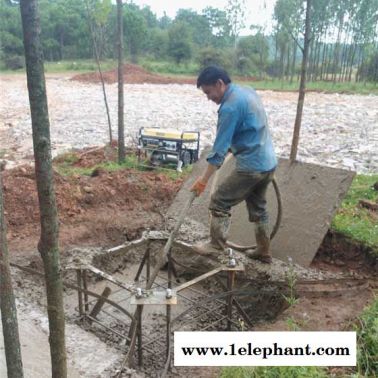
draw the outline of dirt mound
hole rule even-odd
[[[155,172],[143,172],[132,169],[122,169],[111,172],[101,168],[96,170],[92,176],[75,175],[63,176],[55,171],[54,178],[60,225],[60,246],[65,246],[81,244],[107,246],[120,244],[126,240],[130,240],[140,236],[141,232],[147,228],[158,229],[162,227],[166,210],[182,184],[182,179],[172,180],[167,175]],[[8,228],[8,239],[10,247],[16,250],[27,249],[35,249],[39,236],[39,215],[34,168],[29,166],[23,166],[4,172],[4,189],[5,215]],[[74,163],[75,167],[87,167],[104,160],[104,148],[96,151],[86,153]]]
[[[195,78],[181,78],[183,77],[178,78],[166,76],[161,75],[150,72],[141,67],[137,65],[131,64],[125,64],[123,69],[124,77],[124,82],[130,84],[141,84],[145,83],[156,84],[170,84],[174,83],[181,84],[195,84]],[[100,81],[100,76],[98,72],[93,72],[89,73],[81,74],[73,76],[72,80],[75,80],[85,82],[95,83]],[[103,72],[103,78],[106,83],[116,83],[118,80],[118,72],[116,68],[114,70]]]

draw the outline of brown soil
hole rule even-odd
[[[63,248],[73,245],[83,245],[112,246],[137,237],[147,228],[154,229],[162,227],[165,212],[180,187],[182,180],[173,181],[163,174],[152,172],[142,172],[131,169],[124,169],[114,172],[110,172],[103,169],[97,169],[91,176],[63,176],[55,171],[54,178],[60,225],[60,244]],[[5,213],[8,229],[8,242],[11,251],[35,250],[39,236],[39,215],[34,168],[29,166],[22,166],[4,172],[4,189]],[[78,153],[79,160],[73,166],[80,167],[90,167],[105,159],[105,149],[98,149],[80,156]]]
[[[322,270],[332,271],[346,273],[355,273],[360,276],[369,277],[373,276],[377,278],[378,274],[378,260],[372,249],[347,238],[343,235],[330,231],[328,231],[311,265],[311,267]]]
[[[181,84],[195,84],[195,78],[193,77],[186,78],[180,77],[180,78],[165,76],[149,72],[141,67],[133,64],[125,64],[123,69],[124,77],[124,82],[130,84],[141,84],[145,83],[158,84],[170,84],[174,83]],[[92,83],[100,81],[100,76],[98,72],[94,73],[88,73],[76,75],[71,80],[76,80],[84,82],[88,82]],[[118,73],[117,69],[109,71],[103,72],[103,78],[106,83],[114,83],[118,81]]]
[[[154,84],[190,84],[195,85],[196,81],[196,77],[186,77],[182,76],[178,77],[172,77],[153,73],[135,64],[125,64],[123,69],[124,77],[124,82],[128,84],[141,84],[145,83]],[[91,72],[89,73],[79,74],[72,77],[72,80],[75,80],[83,82],[95,83],[100,81],[100,76],[98,72]],[[118,72],[116,68],[115,70],[107,71],[102,73],[104,81],[110,84],[118,82]],[[258,78],[254,77],[235,76],[234,79],[238,81],[258,81]]]

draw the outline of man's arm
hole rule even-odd
[[[223,107],[220,111],[218,117],[217,133],[211,153],[208,155],[207,159],[208,165],[203,175],[198,178],[190,190],[199,196],[204,191],[209,180],[216,170],[222,165],[227,154],[239,119],[239,113],[235,108],[229,107]]]

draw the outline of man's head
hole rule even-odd
[[[197,79],[197,88],[201,88],[206,95],[208,99],[216,103],[216,104],[220,104],[229,83],[231,83],[231,80],[227,72],[223,69],[219,67],[215,66],[209,66],[203,70],[200,74]]]

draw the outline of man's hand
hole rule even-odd
[[[207,167],[203,175],[199,178],[196,181],[192,186],[190,190],[191,192],[195,192],[197,196],[201,195],[205,189],[210,178],[213,174],[218,168],[218,167],[207,163]]]
[[[197,196],[200,196],[206,188],[207,182],[206,180],[205,182],[201,176],[200,178],[196,180],[196,181],[192,186],[190,190],[191,192],[195,192]]]

